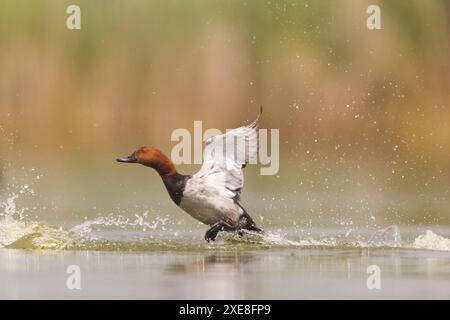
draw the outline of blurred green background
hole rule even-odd
[[[172,130],[179,128],[193,129],[193,120],[202,120],[204,128],[233,129],[256,116],[260,103],[265,107],[261,128],[280,128],[280,172],[274,176],[260,176],[258,165],[246,169],[246,186],[243,197],[244,205],[263,226],[330,225],[450,224],[450,75],[449,62],[450,2],[445,0],[335,1],[136,1],[63,1],[1,0],[0,5],[0,158],[2,169],[2,197],[6,198],[27,184],[24,194],[18,201],[31,218],[73,222],[83,218],[117,212],[126,216],[147,211],[191,224],[196,224],[171,204],[157,175],[142,167],[121,165],[114,162],[115,157],[126,155],[141,145],[155,145],[168,154],[175,143],[169,141]],[[81,6],[81,30],[68,30],[65,25],[68,15],[65,10],[71,3]],[[366,24],[368,4],[381,6],[382,30],[368,30]],[[199,166],[182,166],[180,172],[193,173]]]

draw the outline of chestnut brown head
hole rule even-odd
[[[119,162],[132,163],[137,163],[156,169],[161,176],[175,174],[176,170],[171,160],[166,156],[157,148],[144,146],[140,148],[134,152],[129,156],[115,159]]]

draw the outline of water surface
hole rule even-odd
[[[198,223],[173,205],[156,175],[149,171],[145,175],[136,167],[121,171],[96,167],[75,177],[66,175],[72,171],[55,167],[44,170],[25,165],[21,170],[12,171],[0,195],[0,298],[23,298],[68,299],[91,298],[182,299],[333,299],[450,298],[450,228],[426,214],[433,209],[445,218],[447,210],[423,199],[434,199],[433,194],[422,194],[420,198],[410,194],[379,197],[362,192],[295,193],[285,179],[280,183],[275,176],[270,184],[258,184],[259,177],[249,177],[243,203],[266,234],[246,233],[242,235],[221,233],[215,243],[209,244],[202,239],[207,227]],[[73,264],[81,269],[81,290],[69,290],[66,285],[67,268]],[[381,290],[368,290],[368,266],[378,266],[381,273]]]
[[[110,218],[102,221],[85,222],[68,230],[58,227],[42,224],[32,224],[10,221],[8,226],[4,220],[0,228],[1,234],[10,236],[2,239],[4,247],[0,249],[0,298],[32,298],[66,299],[93,298],[180,299],[310,299],[314,298],[337,299],[435,298],[450,299],[450,240],[431,231],[425,232],[414,239],[415,229],[394,226],[373,232],[369,230],[354,235],[331,229],[314,231],[307,236],[299,236],[294,229],[281,235],[275,230],[267,230],[265,235],[247,233],[242,237],[236,234],[222,234],[216,243],[206,244],[200,236],[202,229],[186,232],[179,230],[177,236],[173,236],[173,230],[156,230],[147,231],[128,230],[123,224],[119,231]],[[66,284],[69,275],[65,272],[70,265],[78,265],[81,271],[81,290],[68,290]],[[366,284],[368,276],[367,267],[377,265],[381,271],[381,290],[369,290]],[[437,228],[442,235],[450,236],[450,229]],[[96,224],[96,231],[91,230]]]

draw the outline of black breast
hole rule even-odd
[[[172,200],[178,205],[180,204],[186,184],[187,180],[191,178],[191,176],[189,175],[182,175],[177,173],[169,176],[162,177],[164,184]]]

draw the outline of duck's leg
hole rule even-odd
[[[205,236],[205,240],[208,242],[214,241],[218,233],[219,232],[223,230],[224,230],[226,225],[222,222],[218,222],[212,226],[206,233]]]
[[[240,229],[245,229],[250,231],[263,232],[263,230],[262,230],[256,226],[256,224],[247,212],[244,211],[244,212],[241,216],[239,221]]]

